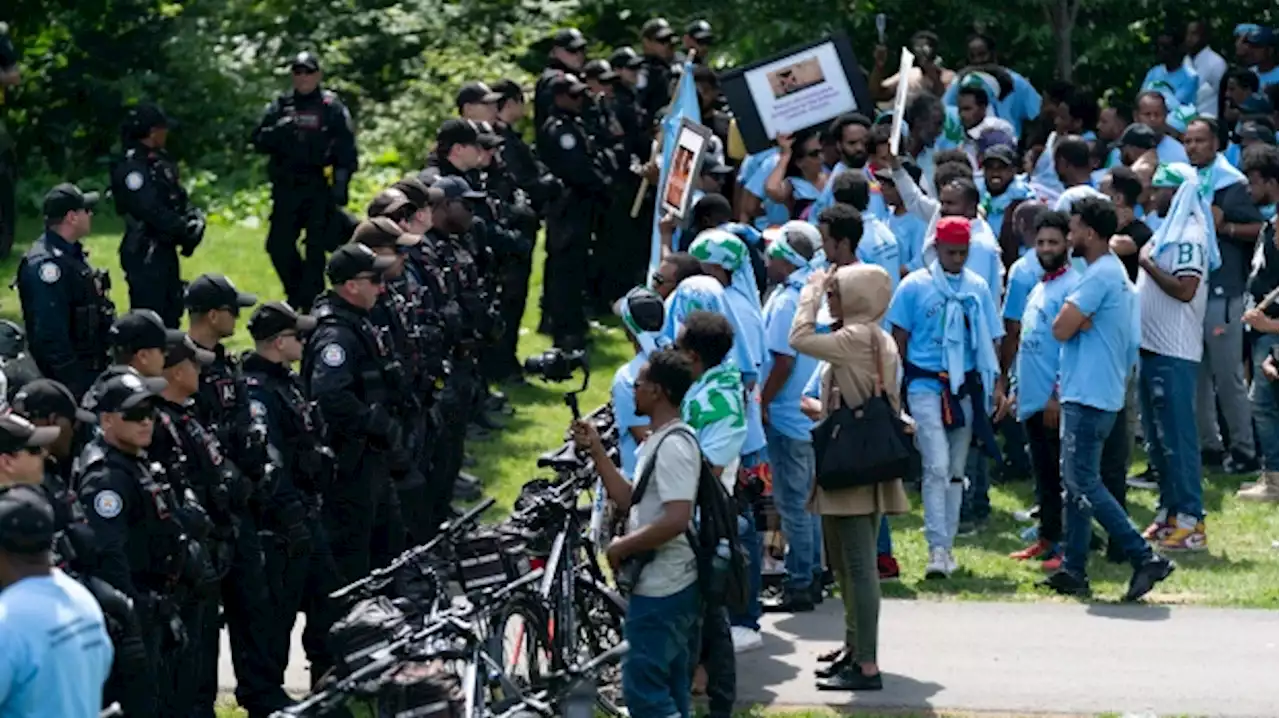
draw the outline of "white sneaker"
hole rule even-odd
[[[736,626],[731,626],[730,629],[735,654],[747,652],[762,647],[762,637],[760,632],[746,627]]]
[[[947,567],[946,572],[948,578],[958,569],[958,564],[955,558],[954,553],[951,549],[946,552],[946,563]]]
[[[950,564],[948,558],[946,549],[942,548],[934,548],[929,550],[929,557],[925,569],[925,578],[945,578],[949,576],[950,570]]]

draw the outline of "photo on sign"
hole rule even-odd
[[[768,79],[776,100],[826,81],[822,70],[821,64],[816,58],[812,58],[774,71],[768,74]]]
[[[811,43],[726,72],[720,77],[720,86],[734,113],[741,136],[748,152],[755,153],[768,149],[779,134],[792,134],[800,130],[825,124],[843,114],[874,106],[864,73],[860,69],[848,38],[841,35],[823,38]]]
[[[672,153],[670,169],[665,173],[665,183],[661,189],[662,209],[664,214],[669,213],[680,219],[684,219],[691,203],[692,192],[705,155],[710,145],[711,131],[703,126],[683,119],[680,127],[676,145]]]

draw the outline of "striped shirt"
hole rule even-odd
[[[1165,246],[1154,258],[1156,265],[1164,271],[1176,277],[1198,277],[1201,281],[1191,302],[1183,302],[1165,293],[1146,271],[1140,271],[1137,284],[1140,304],[1142,333],[1141,348],[1161,355],[1197,362],[1201,361],[1203,350],[1203,327],[1208,291],[1208,266],[1205,227],[1198,215],[1191,215],[1181,237]]]

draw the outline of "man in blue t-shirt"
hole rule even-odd
[[[1006,335],[1002,348],[1002,370],[1012,370],[1013,384],[1002,378],[996,389],[997,414],[1007,413],[1016,403],[1016,417],[1026,428],[1040,503],[1038,539],[1029,546],[1009,556],[1016,560],[1041,559],[1046,570],[1058,570],[1062,561],[1057,547],[1062,537],[1062,515],[1059,426],[1058,371],[1061,344],[1052,336],[1052,322],[1079,279],[1079,274],[1070,266],[1068,244],[1069,218],[1061,212],[1045,211],[1036,221],[1036,252],[1025,256],[1014,265],[1035,266],[1033,283],[1025,293],[1015,292],[1014,273],[1010,273],[1010,286],[1004,311]]]
[[[800,293],[810,272],[810,263],[821,240],[819,230],[806,223],[788,223],[768,251],[767,271],[771,283],[776,285],[764,307],[766,356],[762,374],[765,378],[761,393],[766,435],[773,475],[773,495],[788,545],[784,592],[779,601],[766,605],[766,610],[778,612],[807,611],[822,599],[822,544],[820,519],[806,509],[815,465],[810,433],[814,423],[801,413],[801,394],[818,361],[814,358],[797,352],[789,345],[789,334],[798,305]]]
[[[1160,62],[1148,71],[1141,85],[1142,90],[1153,90],[1170,93],[1180,105],[1194,105],[1201,80],[1189,62],[1185,62],[1185,55],[1181,41],[1181,34],[1172,28],[1165,28],[1156,38],[1157,57]]]
[[[947,578],[957,567],[952,550],[959,523],[966,462],[975,429],[992,444],[985,387],[994,387],[999,370],[995,344],[1004,334],[987,282],[975,272],[966,268],[971,232],[968,218],[947,215],[936,223],[936,260],[902,280],[886,312],[902,357],[908,408],[917,425],[916,439],[923,461],[922,501],[929,557],[925,572],[927,578]]]
[[[1087,595],[1091,589],[1085,572],[1094,519],[1110,536],[1111,545],[1124,553],[1134,569],[1125,600],[1137,601],[1174,570],[1174,563],[1154,553],[1130,521],[1124,510],[1101,482],[1100,469],[1103,446],[1124,403],[1127,377],[1137,339],[1135,332],[1136,295],[1123,265],[1108,246],[1118,226],[1115,210],[1107,199],[1087,198],[1074,203],[1070,223],[1070,237],[1075,255],[1084,259],[1087,267],[1076,287],[1068,295],[1052,326],[1053,338],[1063,343],[1060,359],[1059,398],[1061,404],[1062,478],[1067,494],[1065,557],[1061,569],[1046,580],[1043,585],[1065,595]]]
[[[113,649],[102,611],[90,591],[51,564],[50,548],[55,534],[54,510],[41,490],[35,486],[17,485],[0,490],[0,715],[16,718],[96,718],[102,708],[102,691],[112,665]],[[10,427],[0,425],[0,453],[8,456],[11,465],[28,464],[37,483],[43,467],[43,447],[54,441],[60,432],[56,427],[35,428],[26,424],[27,437],[20,439]]]

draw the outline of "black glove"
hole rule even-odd
[[[335,205],[339,207],[345,207],[349,200],[349,191],[348,186],[344,183],[336,183],[330,188],[331,198]]]
[[[289,525],[286,530],[288,556],[295,559],[304,557],[309,555],[311,551],[311,534],[305,523],[297,522]]]

